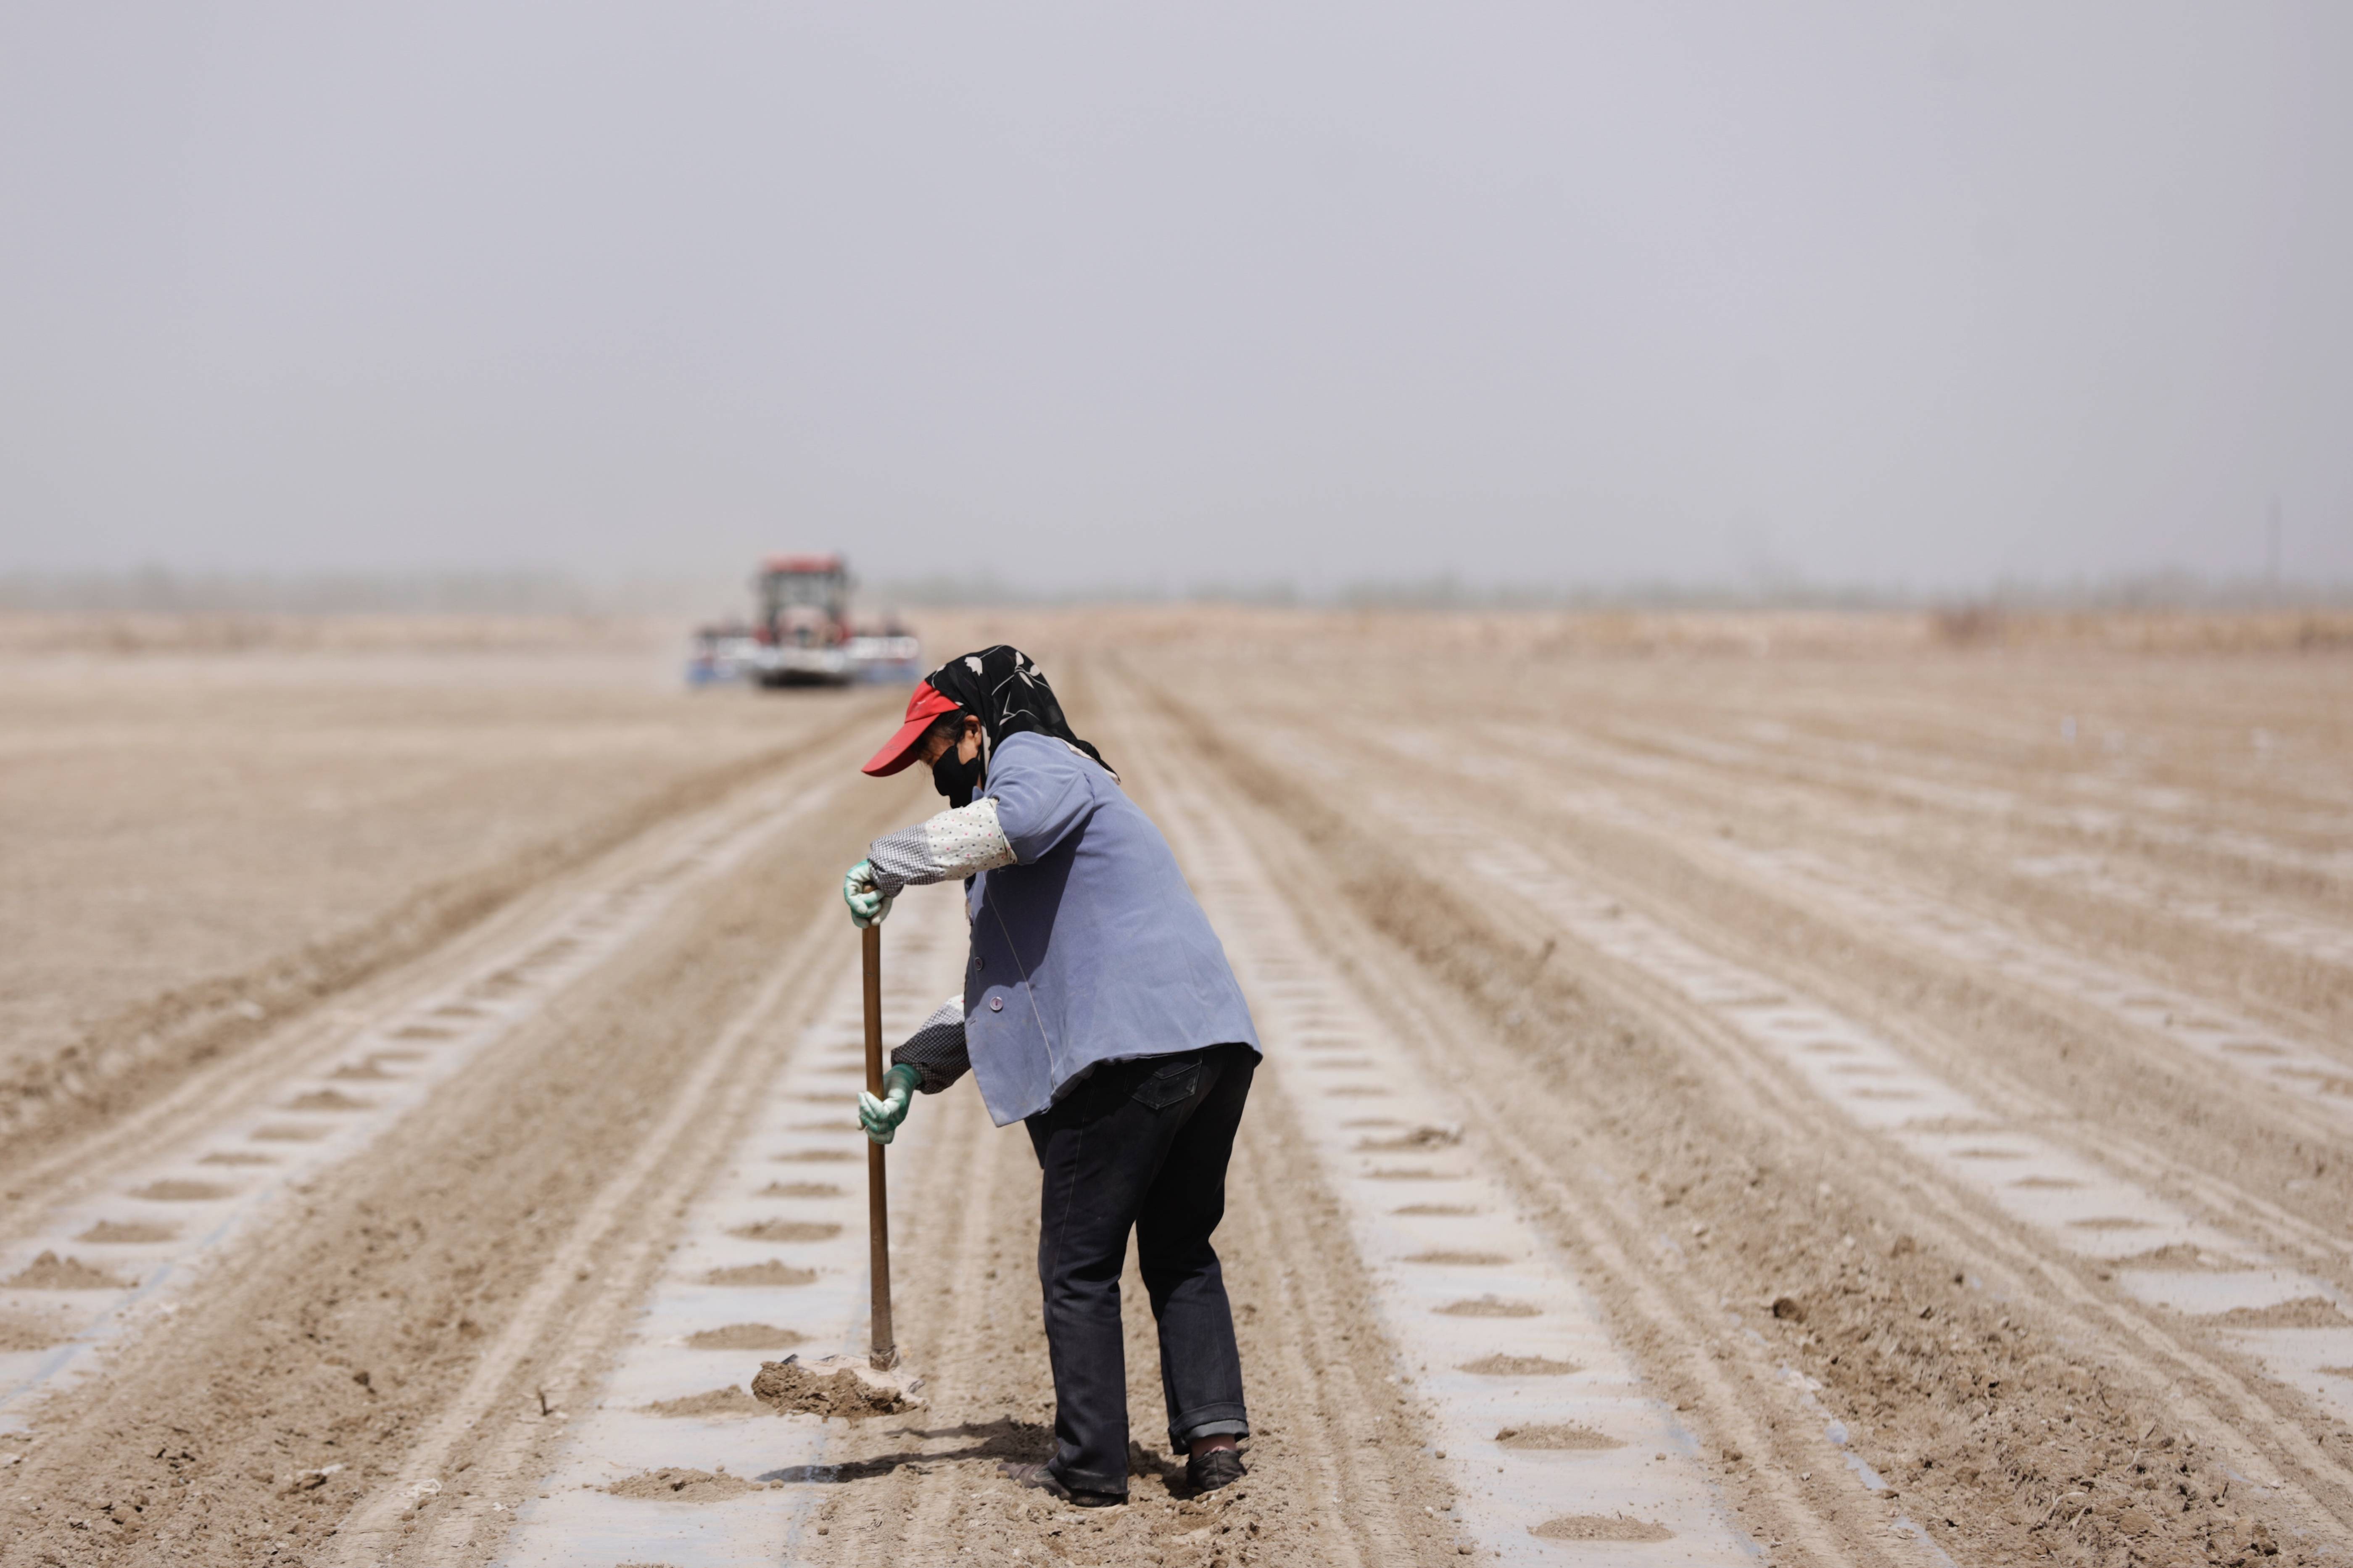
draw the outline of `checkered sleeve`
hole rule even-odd
[[[901,1045],[892,1052],[892,1064],[914,1066],[922,1076],[916,1087],[923,1093],[936,1093],[955,1083],[970,1067],[964,1025],[963,997],[954,995],[934,1013]]]

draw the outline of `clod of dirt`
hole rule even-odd
[[[1366,1138],[1359,1140],[1356,1147],[1362,1152],[1398,1152],[1453,1146],[1461,1142],[1462,1134],[1459,1128],[1430,1125],[1417,1126],[1403,1134],[1383,1138]]]
[[[2222,1313],[2203,1316],[2198,1321],[2210,1326],[2228,1328],[2340,1328],[2351,1322],[2332,1301],[2318,1296],[2307,1296],[2257,1308],[2240,1307]]]
[[[322,1141],[327,1134],[327,1128],[280,1124],[263,1127],[250,1135],[255,1141],[282,1142],[307,1142]]]
[[[1558,1517],[1530,1529],[1533,1535],[1542,1539],[1587,1542],[1654,1542],[1672,1539],[1672,1532],[1660,1524],[1621,1516],[1570,1515]]]
[[[1402,1206],[1391,1212],[1400,1216],[1432,1216],[1464,1217],[1475,1215],[1479,1211],[1475,1206],[1463,1205],[1416,1204]]]
[[[69,1337],[61,1324],[44,1321],[37,1318],[10,1315],[0,1317],[0,1353],[27,1352],[46,1349]]]
[[[633,1499],[703,1502],[721,1500],[759,1489],[756,1483],[731,1476],[723,1470],[716,1472],[666,1467],[621,1479],[603,1489],[610,1495]]]
[[[1473,1300],[1460,1300],[1432,1310],[1438,1315],[1492,1318],[1522,1318],[1541,1315],[1541,1309],[1531,1303],[1503,1300],[1491,1294]]]
[[[1460,1370],[1477,1375],[1493,1376],[1551,1376],[1571,1374],[1583,1370],[1577,1363],[1538,1356],[1514,1356],[1494,1354],[1462,1365]]]
[[[330,1089],[307,1092],[286,1103],[285,1109],[297,1111],[350,1111],[369,1109],[372,1102]]]
[[[2232,1272],[2243,1270],[2247,1266],[2222,1256],[2205,1251],[2191,1244],[2178,1242],[2116,1260],[2113,1266],[2117,1268],[2144,1268],[2177,1271]]]
[[[872,1368],[863,1358],[835,1356],[805,1363],[795,1357],[764,1363],[750,1385],[754,1396],[780,1414],[797,1413],[854,1418],[895,1413],[923,1405],[915,1395],[923,1380]]]
[[[776,1163],[847,1163],[855,1157],[849,1151],[827,1149],[793,1152],[774,1156]]]
[[[1959,1135],[1998,1133],[2008,1130],[2002,1123],[1977,1117],[1908,1118],[1903,1124],[1903,1131],[1921,1133],[1937,1133]]]
[[[121,1222],[101,1220],[93,1225],[77,1238],[81,1242],[105,1244],[140,1244],[170,1241],[176,1234],[174,1227],[146,1222]]]
[[[185,1180],[168,1179],[155,1182],[134,1191],[132,1196],[151,1201],[186,1202],[210,1201],[232,1195],[234,1189],[218,1184]]]
[[[1602,1450],[1623,1447],[1621,1442],[1592,1428],[1574,1424],[1562,1424],[1519,1427],[1506,1426],[1498,1431],[1495,1440],[1499,1446],[1509,1448],[1549,1450]]]
[[[1428,1167],[1394,1167],[1390,1168],[1377,1168],[1367,1173],[1371,1179],[1398,1181],[1430,1180],[1441,1179],[1441,1173]],[[1451,1176],[1455,1173],[1444,1173],[1443,1176]]]
[[[1500,1265],[1510,1261],[1505,1255],[1486,1252],[1450,1250],[1425,1251],[1409,1257],[1404,1261],[1419,1264],[1457,1267],[1481,1267]]]
[[[279,1163],[275,1156],[257,1152],[216,1152],[202,1157],[198,1163],[225,1166],[261,1166],[273,1165]]]
[[[702,1331],[689,1337],[685,1342],[688,1347],[700,1350],[747,1351],[790,1349],[805,1342],[806,1336],[790,1330],[760,1323],[739,1323],[717,1329]]]
[[[843,1189],[834,1184],[811,1182],[773,1182],[754,1195],[771,1198],[833,1198],[844,1195]]]
[[[818,1277],[815,1270],[789,1266],[772,1258],[765,1263],[712,1269],[704,1277],[705,1282],[715,1286],[797,1287],[813,1283]]]
[[[843,1228],[839,1224],[773,1219],[731,1229],[727,1234],[744,1239],[772,1243],[824,1241],[839,1236]]]
[[[19,1273],[5,1282],[6,1288],[31,1289],[116,1289],[128,1288],[134,1282],[123,1279],[69,1257],[61,1258],[53,1251],[45,1250]]]
[[[343,1065],[330,1075],[332,1079],[343,1081],[361,1081],[391,1080],[396,1076],[386,1072],[379,1066],[377,1058],[372,1057],[362,1063]]]
[[[653,1403],[642,1407],[646,1413],[667,1417],[702,1417],[758,1415],[761,1411],[758,1403],[738,1384],[695,1394]]]
[[[1771,1305],[1772,1315],[1777,1319],[1802,1323],[1806,1318],[1806,1310],[1802,1303],[1794,1297],[1784,1295],[1775,1299]]]
[[[410,1025],[392,1031],[392,1037],[401,1039],[424,1040],[439,1040],[452,1037],[453,1030],[428,1025]]]

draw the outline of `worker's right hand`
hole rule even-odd
[[[885,1095],[879,1098],[870,1092],[861,1091],[859,1101],[860,1123],[871,1142],[886,1145],[892,1142],[896,1129],[907,1116],[913,1089],[921,1079],[916,1068],[898,1063],[890,1068],[884,1077]]]
[[[884,893],[876,887],[871,860],[861,859],[846,873],[843,885],[843,897],[849,910],[853,925],[860,929],[880,924],[887,916],[893,895]]]

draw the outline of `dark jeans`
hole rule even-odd
[[[1228,1162],[1255,1066],[1250,1047],[1233,1044],[1099,1068],[1056,1106],[1026,1121],[1042,1170],[1039,1271],[1057,1404],[1054,1475],[1072,1489],[1123,1494],[1127,1490],[1128,1426],[1120,1283],[1131,1226],[1136,1231],[1140,1268],[1156,1321],[1171,1447],[1181,1453],[1202,1428],[1247,1433],[1240,1366],[1229,1301],[1210,1236],[1222,1217]]]

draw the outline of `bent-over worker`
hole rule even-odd
[[[1042,1172],[1039,1264],[1056,1400],[1055,1456],[1044,1464],[1005,1467],[1018,1480],[1088,1507],[1124,1501],[1130,1462],[1119,1280],[1132,1228],[1157,1328],[1170,1441],[1197,1490],[1229,1485],[1244,1473],[1237,1444],[1249,1431],[1232,1315],[1211,1236],[1222,1216],[1228,1161],[1260,1050],[1255,1030],[1221,946],[1161,836],[1093,746],[1073,734],[1044,675],[1018,649],[999,645],[951,660],[918,684],[900,730],[863,769],[875,776],[925,763],[951,806],[920,825],[880,838],[845,879],[845,898],[859,926],[885,919],[892,899],[906,886],[965,878],[972,950],[964,988],[893,1051],[883,1097],[861,1096],[860,1115],[870,1138],[889,1143],[917,1090],[936,1094],[970,1068],[996,1125],[1025,1121]]]

